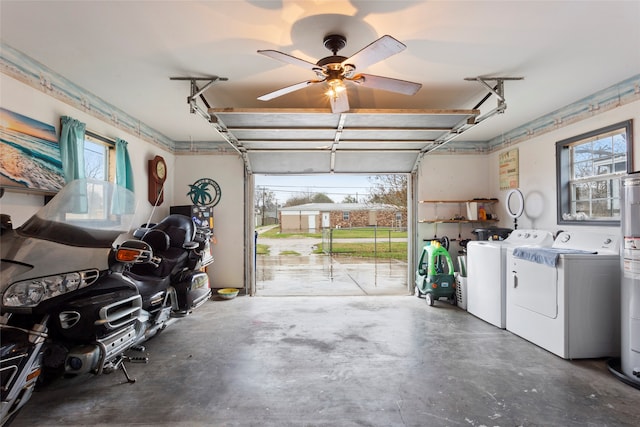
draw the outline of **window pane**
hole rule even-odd
[[[572,150],[573,156],[573,162],[579,162],[593,159],[592,158],[591,142],[588,143],[584,143],[580,145],[574,146]]]
[[[611,156],[612,152],[612,138],[605,138],[594,141],[593,146],[593,153],[594,159],[599,159]]]
[[[623,134],[620,134],[613,136],[613,152],[616,154],[621,154],[626,156],[627,148],[627,140],[625,135]]]
[[[91,178],[99,180],[107,180],[107,152],[108,148],[102,144],[95,143],[89,140],[85,140],[84,143],[85,169],[85,174],[87,178]]]
[[[575,213],[580,213],[578,212],[584,213],[588,215],[590,215],[590,202],[586,201],[587,202],[582,201],[584,202],[576,202],[575,205]]]
[[[614,172],[626,172],[627,165],[626,164],[626,156],[621,158],[616,158],[614,161]]]
[[[584,162],[574,163],[574,168],[573,179],[576,179],[590,177],[594,175],[593,170],[593,165],[591,161]]]
[[[610,180],[600,180],[592,183],[592,199],[599,199],[611,197],[611,193],[609,184]]]
[[[611,201],[605,200],[597,200],[592,202],[592,217],[597,218],[609,218],[613,216]]]
[[[578,184],[574,184],[574,200],[578,201],[581,200],[589,200],[590,198],[591,191],[590,190],[590,183],[582,183]]]

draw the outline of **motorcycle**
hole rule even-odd
[[[130,234],[135,217],[135,195],[131,192],[106,181],[78,180],[70,183],[19,228],[13,229],[9,216],[2,215],[0,301],[0,369],[1,379],[0,422],[3,426],[11,422],[29,399],[36,385],[64,375],[99,374],[122,370],[128,382],[135,382],[127,373],[124,362],[131,360],[125,353],[161,331],[174,318],[185,316],[208,299],[211,292],[206,273],[196,270],[208,262],[206,235],[199,234],[189,217],[169,218],[147,229],[139,239]]]
[[[208,275],[202,270],[213,262],[210,249],[211,232],[206,228],[197,228],[192,218],[179,214],[171,214],[157,224],[147,224],[135,230],[133,234],[139,241],[126,241],[116,251],[116,257],[123,269],[122,273],[136,285],[142,298],[142,310],[139,318],[140,325],[134,345],[138,345],[158,334],[174,321],[187,315],[207,301],[211,297]]]

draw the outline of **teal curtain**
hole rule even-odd
[[[73,118],[66,116],[61,116],[61,132],[59,144],[60,145],[63,174],[67,183],[77,179],[85,178],[84,151],[84,141],[86,125]]]
[[[117,138],[115,146],[116,162],[116,184],[126,188],[133,192],[134,190],[133,172],[127,147],[128,143],[124,139]]]

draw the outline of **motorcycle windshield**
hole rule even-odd
[[[129,232],[133,224],[136,205],[136,201],[134,193],[111,182],[86,179],[73,181],[65,186],[54,198],[21,226],[17,231],[22,235],[52,241],[72,246],[89,247],[109,247],[120,234]]]

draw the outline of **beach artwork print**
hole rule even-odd
[[[0,107],[0,187],[56,192],[64,186],[65,182],[63,174],[59,143],[54,127]]]

